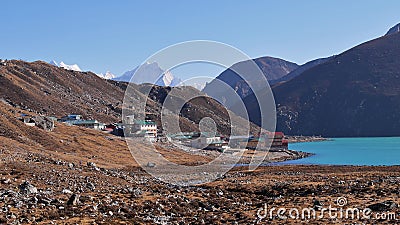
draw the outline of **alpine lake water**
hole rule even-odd
[[[310,165],[308,164],[319,165],[352,165],[381,166],[400,165],[400,137],[376,137],[372,138],[333,138],[327,141],[317,142],[294,143],[289,144],[289,149],[294,150],[312,153],[316,154],[313,156],[301,159],[282,162],[276,164],[303,164]]]

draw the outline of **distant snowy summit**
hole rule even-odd
[[[396,25],[389,30],[386,34],[386,35],[397,34],[395,33],[400,33],[400,23]]]
[[[54,60],[50,61],[49,63],[52,65],[62,68],[75,71],[82,72],[82,71],[78,65],[76,64],[68,65],[61,61],[62,62],[58,63]],[[104,75],[103,73],[97,74],[96,72],[96,75],[104,79],[112,79],[116,77],[114,74],[109,71],[107,71]]]
[[[59,64],[55,61],[53,60],[49,63],[52,65],[66,69],[76,71],[82,72],[82,71],[78,65],[76,64],[69,65],[64,63],[64,62],[61,61]]]
[[[113,79],[117,76],[115,75],[109,71],[108,70],[105,74],[101,73],[99,74],[95,74],[104,79]]]
[[[108,70],[105,74],[101,73],[96,73],[96,75],[104,79],[108,79],[118,81],[130,82],[138,84],[149,83],[154,84],[160,86],[169,86],[173,87],[182,84],[182,80],[178,78],[174,77],[174,76],[170,71],[166,71],[161,68],[156,61],[151,63],[147,62],[139,67],[139,66],[132,70],[126,72],[121,76],[118,77],[109,71]],[[52,60],[50,64],[58,67],[70,70],[82,72],[81,68],[77,64],[69,65],[63,62],[57,63],[56,61]]]
[[[161,86],[176,86],[181,83],[181,79],[174,77],[172,73],[164,70],[159,66],[157,62],[153,62],[151,63],[147,62],[139,67],[139,66],[132,70],[126,72],[120,77],[113,78],[113,80],[119,81],[130,82],[138,84],[149,83]]]

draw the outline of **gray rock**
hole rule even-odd
[[[80,195],[76,194],[73,194],[69,199],[67,202],[67,205],[74,205],[72,206],[79,204],[80,200],[79,202]]]
[[[37,202],[39,204],[50,205],[52,201],[51,199],[44,197],[40,197]]]
[[[2,197],[17,197],[18,195],[19,194],[11,190],[8,190],[1,194]]]
[[[132,194],[136,197],[140,197],[143,193],[143,191],[139,188],[135,188],[137,189],[134,189]]]
[[[21,193],[26,194],[36,194],[38,191],[36,187],[31,184],[27,181],[23,182],[25,183],[20,184],[19,188]]]
[[[35,126],[36,126],[42,129],[47,131],[51,131],[53,130],[55,126],[54,125],[54,121],[47,117],[37,116],[32,118],[33,122],[34,120]]]
[[[93,183],[89,182],[88,182],[86,186],[86,187],[92,191],[94,191],[96,187],[95,186]]]
[[[92,168],[93,169],[97,171],[100,171],[100,169],[98,168],[94,162],[87,162],[87,166]]]
[[[398,207],[398,204],[395,202],[390,200],[379,203],[376,203],[368,206],[368,208],[372,210],[373,211],[381,212],[386,211],[388,211]]]
[[[93,162],[87,162],[87,166],[90,167],[96,167],[96,164]]]
[[[156,164],[154,163],[148,162],[147,164],[147,168],[148,167],[152,168],[156,166]]]
[[[11,183],[11,180],[9,179],[3,178],[2,181],[3,184],[7,184]]]

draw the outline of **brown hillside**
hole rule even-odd
[[[11,154],[11,152],[27,154],[25,153],[37,154],[48,157],[49,160],[57,161],[58,160],[72,162],[76,164],[84,163],[90,161],[107,168],[117,168],[137,166],[137,164],[131,155],[125,141],[121,138],[98,131],[74,126],[70,126],[60,123],[56,123],[56,128],[51,132],[46,131],[36,127],[30,127],[18,120],[19,114],[29,112],[15,108],[0,101],[0,151],[4,151]],[[206,162],[210,159],[200,156],[192,156],[178,149],[172,151],[161,147],[157,149],[161,154],[165,154],[167,158],[177,163],[192,164],[196,164],[200,162]],[[137,148],[147,148],[143,144],[137,143]],[[29,115],[35,116],[34,112]]]
[[[72,113],[81,114],[88,118],[95,118],[105,122],[118,120],[120,114],[123,96],[124,93],[122,89],[105,81],[94,74],[89,72],[82,72],[70,71],[39,61],[31,63],[15,60],[7,61],[7,66],[0,66],[0,96],[15,106],[38,113],[57,116],[61,116]]]
[[[31,63],[18,60],[11,60],[6,62],[6,65],[0,65],[0,99],[19,109],[23,109],[30,112],[44,115],[48,115],[60,117],[69,114],[80,114],[88,119],[92,118],[104,122],[119,122],[122,118],[122,103],[124,99],[125,91],[128,87],[127,83],[114,81],[105,80],[90,72],[77,72],[57,67],[41,61],[37,61]],[[183,131],[198,131],[198,122],[204,117],[212,117],[217,123],[219,132],[223,134],[228,135],[230,131],[229,117],[225,109],[217,102],[211,99],[196,99],[185,105],[180,116],[180,126]],[[160,116],[163,102],[165,98],[172,89],[168,87],[155,87],[147,99],[142,90],[149,88],[145,85],[140,85],[132,84],[129,86],[130,94],[128,100],[135,108],[145,101],[147,102],[146,110],[147,118],[155,120],[161,127]],[[175,96],[173,98],[178,102],[183,101],[181,96],[189,95],[196,95],[200,93],[198,90],[190,87],[180,87],[174,89]],[[255,134],[258,128],[253,125],[252,130]],[[140,109],[136,109],[133,113],[137,114]],[[171,117],[171,119],[176,117],[177,113]]]

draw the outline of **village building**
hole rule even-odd
[[[129,115],[124,118],[126,118],[125,123],[128,124],[134,124],[135,122],[135,116],[133,115]]]
[[[248,137],[243,136],[237,137],[232,137],[229,142],[232,147],[238,147],[244,149],[244,148],[249,149],[254,149],[267,150],[270,148],[268,147],[275,148],[280,148],[287,149],[288,147],[288,141],[284,139],[285,137],[283,132],[267,132],[262,134],[261,133],[260,137],[252,137],[254,136]]]
[[[145,137],[148,138],[157,138],[157,126],[155,122],[150,120],[136,120],[134,123],[133,128],[134,131],[144,134]]]
[[[80,115],[75,114],[72,114],[65,116],[58,120],[61,122],[73,121],[78,120],[82,120],[82,116]]]
[[[75,120],[71,121],[67,121],[65,122],[71,125],[79,126],[83,127],[97,130],[101,130],[105,129],[105,124],[100,122],[96,120]]]
[[[197,133],[193,133],[191,136],[190,143],[189,141],[190,146],[194,148],[201,149],[214,150],[223,151],[228,148],[228,143],[222,139],[220,135],[216,135],[215,133],[203,132],[199,133],[198,131]]]
[[[197,138],[191,140],[191,147],[199,149],[219,150],[222,151],[228,147],[228,143],[222,140],[221,137],[215,136],[217,137],[213,137],[201,136]]]
[[[233,148],[245,148],[246,146],[243,147],[243,143],[245,143],[249,141],[250,140],[254,139],[254,136],[231,136],[228,138],[229,142],[229,146]]]
[[[75,114],[72,114],[65,116],[58,120],[61,122],[63,122],[70,125],[80,126],[83,127],[98,130],[104,130],[105,128],[105,124],[100,122],[96,120],[84,120],[82,116],[83,115]]]
[[[32,127],[38,127],[47,131],[52,131],[55,127],[55,119],[54,121],[53,117],[39,116],[30,116],[25,114],[21,114],[20,121],[21,121],[26,125]]]
[[[281,147],[283,146],[284,134],[283,132],[271,132],[267,133],[268,138],[272,139],[271,146],[272,147]]]
[[[157,139],[157,126],[155,122],[150,120],[135,120],[128,124],[124,124],[124,126],[118,129],[124,131],[124,136],[139,137],[143,137],[148,139],[151,141],[156,141]]]

